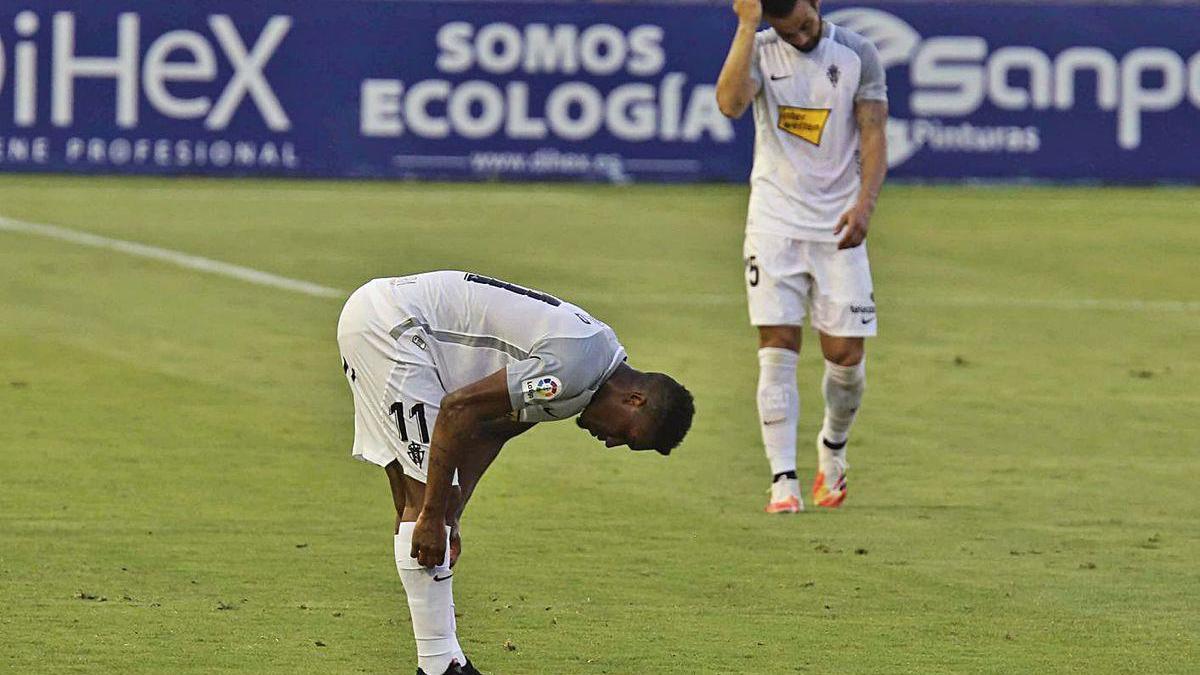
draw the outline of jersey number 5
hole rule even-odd
[[[760,273],[756,256],[750,256],[746,258],[746,267],[747,281],[750,287],[755,287],[758,285],[760,278]]]

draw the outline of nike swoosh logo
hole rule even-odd
[[[873,317],[869,319],[862,319],[861,321],[862,325],[866,325],[871,323],[876,319]]]
[[[770,75],[770,79],[773,81],[784,79],[789,77],[792,75]]]
[[[440,577],[435,575],[432,579],[436,582],[441,582],[450,579],[453,575],[452,573],[442,577]]]

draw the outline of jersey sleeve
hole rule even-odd
[[[587,337],[555,338],[546,339],[536,345],[529,358],[510,364],[507,369],[507,382],[512,406],[518,420],[524,422],[538,422],[570,418],[582,411],[590,401],[595,392],[624,358],[624,351],[611,333],[599,332]]]
[[[858,36],[853,47],[860,58],[861,66],[859,86],[855,95],[855,100],[870,100],[887,102],[887,91],[885,73],[877,48],[870,40]]]
[[[762,91],[764,78],[760,62],[761,61],[760,40],[760,33],[755,35],[750,61],[750,75],[755,84],[755,95],[757,96]]]

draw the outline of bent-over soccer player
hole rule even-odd
[[[340,316],[337,334],[343,368],[353,395],[355,415],[354,457],[382,466],[388,476],[397,515],[394,543],[397,568],[407,596],[417,648],[419,675],[476,673],[456,638],[451,572],[461,550],[459,519],[479,479],[506,442],[539,422],[577,418],[576,423],[610,448],[625,445],[634,450],[656,450],[665,456],[683,440],[695,412],[690,392],[666,374],[641,372],[626,365],[626,353],[612,329],[580,308],[550,295],[485,276],[455,271],[441,271],[369,281],[351,295]]]

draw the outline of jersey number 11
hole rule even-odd
[[[408,413],[408,418],[413,418],[417,420],[420,443],[428,445],[430,438],[425,413],[425,403],[420,403],[412,405]],[[405,442],[409,441],[405,420],[404,403],[397,401],[390,406],[389,415],[395,415],[400,440]]]

